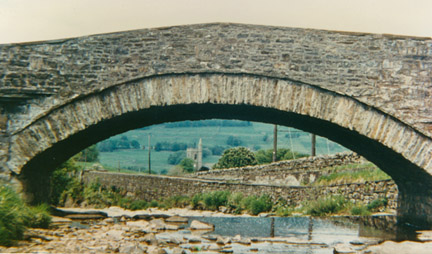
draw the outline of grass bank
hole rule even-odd
[[[33,207],[25,204],[18,194],[13,191],[9,186],[3,185],[0,188],[0,245],[7,246],[11,246],[18,240],[22,239],[25,231],[27,227],[38,228],[48,228],[51,222],[51,218],[48,211],[49,209],[48,205],[41,205]]]

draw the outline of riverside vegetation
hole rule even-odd
[[[298,204],[289,206],[287,201],[282,199],[273,202],[268,195],[256,196],[252,195],[248,196],[241,193],[232,193],[228,191],[216,191],[205,193],[199,193],[191,197],[185,196],[179,196],[167,197],[149,201],[141,200],[137,200],[131,197],[127,197],[125,191],[114,187],[108,188],[96,182],[86,185],[81,184],[77,178],[70,176],[64,168],[56,172],[56,181],[61,180],[61,185],[62,189],[58,188],[53,194],[52,200],[55,205],[80,206],[89,206],[100,208],[111,206],[119,206],[124,208],[133,210],[146,209],[152,207],[167,209],[176,207],[203,210],[212,210],[235,214],[248,213],[253,215],[257,215],[264,212],[280,216],[303,215],[322,216],[334,214],[361,215],[368,215],[372,213],[383,209],[387,204],[387,200],[384,198],[378,199],[367,205],[358,203],[354,204],[343,196],[337,195],[320,198],[316,200],[306,200]],[[76,168],[72,159],[67,164],[72,168]]]
[[[84,186],[77,177],[81,169],[76,160],[82,160],[83,154],[81,153],[66,161],[63,165],[53,172],[51,179],[51,204],[59,206],[86,206],[102,208],[102,207],[117,206],[133,210],[155,207],[166,209],[177,207],[201,210],[215,210],[235,214],[248,213],[254,215],[262,213],[267,213],[278,216],[306,215],[323,216],[334,214],[368,215],[373,212],[382,210],[388,201],[384,198],[375,200],[368,205],[356,204],[346,200],[343,196],[330,196],[314,200],[307,200],[293,206],[288,206],[286,200],[280,199],[274,203],[268,195],[256,196],[247,196],[241,193],[231,193],[227,191],[219,191],[197,194],[191,197],[183,196],[168,197],[150,201],[138,200],[126,196],[124,191],[113,187],[107,188],[96,182]],[[51,221],[48,205],[40,205],[35,207],[27,206],[10,187],[3,184],[0,188],[0,245],[7,246],[13,245],[16,241],[24,238],[26,227],[48,228]],[[334,168],[330,174],[321,177],[316,183],[323,184],[342,181],[371,180],[375,178],[388,178],[384,173],[376,173],[378,169],[373,166],[348,165],[348,166]],[[349,178],[345,172],[359,167],[364,168],[355,172],[368,171],[365,173],[352,174]]]
[[[11,246],[18,240],[23,239],[25,231],[27,227],[36,228],[48,228],[51,222],[51,218],[49,214],[49,209],[48,205],[28,206],[23,201],[12,189],[12,188],[6,185],[2,185],[0,188],[0,245],[5,246]]]

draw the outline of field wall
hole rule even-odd
[[[281,198],[287,200],[289,204],[296,204],[306,199],[314,199],[332,194],[337,194],[342,195],[354,202],[362,202],[367,203],[380,197],[387,197],[389,202],[387,208],[396,209],[398,192],[397,187],[393,181],[389,180],[356,184],[349,184],[319,187],[290,186],[238,183],[233,183],[226,181],[221,181],[202,179],[136,174],[116,173],[108,172],[86,171],[83,176],[84,183],[88,183],[96,181],[107,187],[115,187],[127,191],[128,195],[147,201],[178,195],[192,196],[198,193],[226,190],[233,192],[240,192],[246,195],[258,195],[267,194],[275,201]]]
[[[350,164],[364,162],[365,160],[360,156],[355,153],[339,153],[332,155],[323,155],[319,156],[302,158],[294,160],[282,161],[269,164],[236,168],[217,170],[213,170],[205,172],[199,172],[195,174],[195,177],[203,179],[223,181],[233,181],[241,183],[264,184],[291,186],[299,186],[303,184],[308,184],[312,183],[322,175],[328,173],[328,168]]]

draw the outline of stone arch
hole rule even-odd
[[[74,154],[87,146],[116,134],[135,128],[164,122],[214,118],[221,118],[258,121],[295,127],[324,136],[357,152],[376,164],[391,176],[397,182],[400,192],[400,200],[399,215],[412,217],[416,220],[430,220],[431,206],[432,144],[431,140],[409,126],[386,114],[355,99],[307,84],[284,79],[243,74],[209,73],[207,74],[187,74],[155,76],[123,83],[72,100],[48,112],[11,137],[10,158],[8,165],[26,184],[27,192],[32,192],[32,186],[44,186],[44,170],[49,171]]]

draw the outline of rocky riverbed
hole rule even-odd
[[[215,216],[221,217],[233,216],[216,212],[192,211],[185,209],[131,211],[115,207],[99,210],[89,209],[73,209],[61,210],[64,217],[54,217],[52,229],[30,229],[26,234],[27,239],[10,248],[0,247],[0,252],[5,253],[173,253],[313,253],[431,253],[432,247],[432,233],[428,231],[420,232],[420,239],[425,242],[413,242],[407,241],[398,243],[391,241],[383,241],[379,239],[364,239],[360,238],[344,242],[335,240],[324,241],[294,237],[245,237],[240,235],[232,236],[213,235],[214,225],[203,222],[198,219],[189,219],[185,216],[202,216],[206,217]]]

